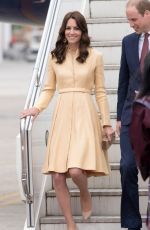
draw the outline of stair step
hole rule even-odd
[[[107,88],[106,91],[108,95],[112,95],[112,94],[116,95],[117,93],[117,89],[115,88],[116,89],[112,88]],[[92,95],[94,95],[94,89],[92,92]]]
[[[111,120],[112,119],[116,119],[117,117],[117,116],[116,112],[114,112],[110,113]]]
[[[115,216],[120,214],[120,209],[121,189],[90,189],[93,205],[93,215],[108,216]],[[61,215],[61,211],[59,206],[55,195],[55,191],[51,191],[47,192],[47,215]],[[81,215],[80,201],[79,192],[77,189],[72,189],[71,191],[70,189],[71,199],[72,211],[73,215]],[[147,189],[141,189],[140,191],[139,189],[140,200],[141,214],[145,214],[146,213],[147,203]]]
[[[84,221],[83,220],[81,216],[74,216],[75,221],[79,230],[107,230],[119,230],[121,229],[120,225],[120,217],[118,216],[93,216],[88,220],[86,222]],[[64,218],[62,216],[58,216],[52,217],[48,216],[40,219],[41,229],[42,230],[50,230],[48,229],[55,230],[65,230],[66,228],[66,226]],[[142,218],[143,223],[143,227],[142,230],[146,230],[145,221],[146,221],[146,217],[144,215]],[[125,230],[127,230],[126,228]],[[122,229],[123,230],[123,227]]]
[[[119,70],[120,62],[121,50],[120,45],[121,47],[121,42],[119,41],[110,41],[102,42],[104,41],[98,42],[100,41],[96,42],[92,41],[91,44],[91,46],[98,50],[102,53],[104,62],[104,70],[105,82],[105,86],[108,88],[117,88],[118,84]]]
[[[108,99],[109,106],[110,112],[111,112],[115,113],[117,108],[117,94],[109,94]]]
[[[119,70],[119,65],[117,64],[106,64],[108,65],[104,64],[104,70]]]
[[[82,216],[74,216],[75,222],[78,223],[86,223],[84,222],[89,223],[120,223],[120,216],[91,216],[91,218],[85,221],[83,220]],[[51,224],[49,223],[56,224],[65,223],[65,220],[63,216],[45,216],[47,217],[42,217],[40,220],[40,224]],[[142,221],[144,222],[146,220],[146,216],[142,216]]]
[[[101,17],[97,18],[87,18],[86,21],[88,24],[104,24],[117,23],[121,23],[119,24],[124,23],[128,23],[128,21],[126,17]]]
[[[116,88],[118,87],[119,71],[119,65],[106,65],[104,66],[104,70],[105,86],[107,88]]]
[[[90,6],[91,18],[106,17],[125,17],[125,9],[126,1],[117,1],[113,0],[110,1],[106,0],[108,1],[104,0],[106,1],[91,1]]]
[[[106,64],[118,64],[120,63],[121,49],[121,42],[112,42],[106,41],[108,42],[91,42],[91,46],[95,48],[97,48],[95,49],[102,53],[104,62]]]
[[[108,150],[108,159],[110,163],[120,163],[121,156],[120,149],[120,143],[119,145],[120,141],[118,138],[116,141],[115,139],[115,141]]]
[[[91,45],[94,47],[110,47],[108,48],[115,47],[121,47],[121,43],[123,42],[119,41],[91,41]]]
[[[97,50],[102,53],[103,57],[103,60],[105,64],[119,64],[120,62],[121,51],[121,47],[96,47],[96,51]]]
[[[107,93],[107,94],[112,95],[112,94],[115,95],[117,94],[117,89],[115,88],[116,89],[112,88],[108,88],[106,89]]]
[[[110,164],[111,168],[111,171],[110,176],[93,177],[89,177],[88,180],[88,185],[89,189],[121,189],[121,184],[120,179],[121,181],[120,174],[120,164],[118,163],[112,163]],[[139,172],[139,188],[143,189],[147,189],[147,180],[145,183],[143,180]],[[73,180],[69,178],[68,177],[67,182],[69,189],[75,189],[77,188],[75,184],[71,181]]]
[[[91,218],[85,222],[88,223],[86,222],[91,223],[104,223],[102,222],[109,223],[119,223],[120,221],[120,217],[118,216],[91,216]],[[40,219],[40,221],[41,224],[56,223],[54,224],[59,223],[65,223],[65,220],[63,216],[47,216]],[[83,220],[82,216],[74,216],[75,221],[78,223],[83,223]]]
[[[128,23],[126,18],[96,18],[94,19],[87,19],[89,34],[91,38],[92,41],[121,41],[124,36],[132,32],[133,32]]]

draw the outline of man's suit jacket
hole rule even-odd
[[[140,84],[141,80],[140,63],[139,58],[139,37],[141,36],[135,33],[132,33],[132,34],[125,36],[122,41],[122,51],[119,76],[118,92],[117,113],[117,119],[119,122],[120,120],[122,125],[129,125],[131,121],[132,108],[132,104],[135,97],[135,91],[138,91],[139,89]]]

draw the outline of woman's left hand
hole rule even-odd
[[[104,126],[103,129],[104,135],[108,140],[109,141],[111,142],[113,138],[114,134],[114,131],[112,127],[110,126]]]

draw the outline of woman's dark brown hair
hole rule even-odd
[[[88,35],[88,30],[86,21],[84,17],[81,13],[77,11],[73,11],[66,14],[63,20],[62,24],[60,28],[58,37],[55,48],[51,53],[52,55],[52,57],[56,57],[57,61],[56,62],[60,64],[65,60],[68,44],[65,38],[65,32],[67,23],[70,18],[74,19],[76,21],[77,25],[81,31],[82,32],[79,47],[79,55],[76,59],[78,62],[83,63],[85,62],[89,54],[88,49],[88,48],[90,45],[90,39]]]

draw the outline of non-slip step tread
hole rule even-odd
[[[85,221],[87,222],[94,223],[98,222],[96,223],[116,223],[120,222],[120,217],[118,216],[90,216],[92,217],[88,220]],[[47,216],[40,219],[40,221],[41,225],[43,222],[44,224],[49,223],[65,223],[65,220],[63,216]],[[78,223],[82,223],[83,221],[83,220],[82,216],[74,216],[75,221]]]
[[[118,188],[116,189],[108,188],[110,189],[89,189],[90,192],[92,196],[120,196],[122,192],[122,190]],[[77,189],[70,189],[70,192],[71,196],[78,197],[80,194],[79,190]],[[142,196],[147,196],[148,194],[148,189],[142,188],[140,189],[139,190],[139,195]],[[48,191],[46,194],[47,197],[55,197],[56,195],[54,190],[50,190],[52,191]]]
[[[106,92],[109,94],[115,94],[116,95],[117,94],[117,90],[119,89],[116,88],[106,88]],[[91,92],[93,96],[95,93],[94,88]]]
[[[104,64],[104,70],[119,70],[120,66],[119,64]]]
[[[86,20],[87,24],[96,24],[111,23],[127,23],[128,22],[126,17],[109,17],[111,18],[107,17],[108,18],[103,17],[105,18],[87,18]]]
[[[94,47],[110,47],[108,48],[113,47],[120,47],[122,42],[120,41],[91,41],[91,45]]]
[[[120,216],[91,216],[91,218],[85,221],[84,222],[89,223],[120,223]],[[40,218],[40,224],[56,224],[65,223],[65,220],[63,216],[48,216]],[[82,216],[74,216],[75,221],[78,223],[83,223],[83,221],[83,220]],[[142,216],[142,221],[144,222],[146,220],[146,216]]]
[[[116,112],[110,112],[110,118],[112,119],[116,119],[117,117],[117,116]]]
[[[117,94],[118,89],[116,88],[107,88],[106,91],[108,94]]]

